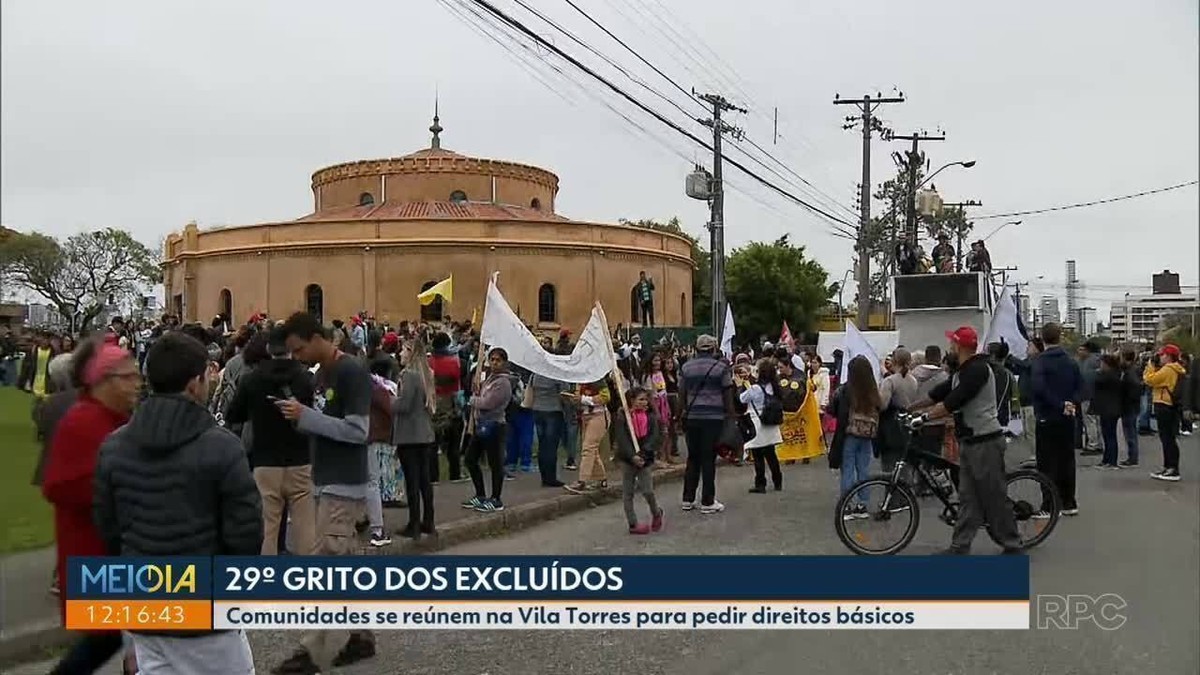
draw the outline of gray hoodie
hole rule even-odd
[[[940,384],[949,379],[949,375],[939,366],[927,364],[917,365],[910,373],[917,382],[917,400],[928,399],[930,391]],[[928,425],[944,425],[946,417],[941,419],[930,421]]]

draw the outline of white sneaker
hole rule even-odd
[[[1051,515],[1048,511],[1039,511],[1031,515],[1031,518],[1037,520],[1045,520],[1050,519]]]
[[[1068,509],[1062,509],[1060,513],[1065,516],[1076,516],[1080,513],[1078,508],[1070,508]]]
[[[710,505],[701,505],[700,510],[702,514],[715,514],[723,512],[725,508],[724,504],[714,499],[713,503]]]
[[[681,502],[681,509],[684,511],[692,511],[695,507],[695,502]]]

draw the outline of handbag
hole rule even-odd
[[[736,418],[737,427],[742,439],[742,443],[746,443],[751,441],[757,436],[757,430],[749,413],[748,412]]]
[[[500,422],[493,420],[477,420],[475,427],[475,436],[481,440],[486,440],[492,438],[498,431],[500,427]]]

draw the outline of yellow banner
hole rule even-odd
[[[429,305],[439,296],[443,298],[446,302],[453,302],[453,279],[452,276],[432,286],[428,289],[418,294],[417,298],[422,306]]]
[[[785,412],[781,428],[782,444],[777,447],[777,454],[780,461],[802,460],[822,456],[826,451],[822,430],[819,407],[816,398],[814,388],[810,382],[808,394],[800,410],[795,412]]]

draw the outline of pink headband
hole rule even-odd
[[[84,369],[82,379],[83,386],[89,388],[97,384],[113,370],[116,365],[129,358],[129,351],[108,343],[99,347]]]

